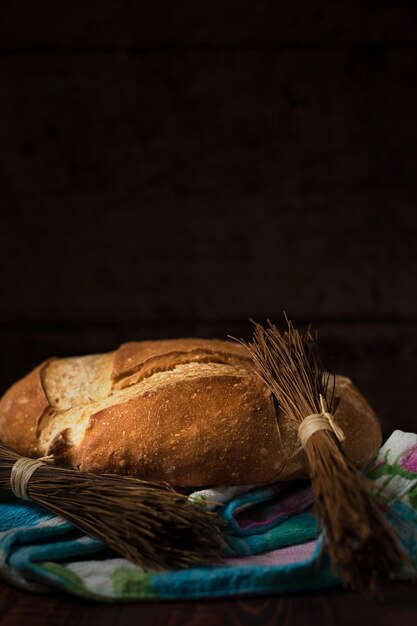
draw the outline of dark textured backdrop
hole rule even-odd
[[[228,334],[249,336],[248,316],[280,320],[283,308],[299,323],[312,320],[318,327],[327,366],[351,376],[377,409],[387,433],[395,426],[417,430],[414,408],[417,302],[415,265],[417,178],[417,8],[415,2],[245,1],[180,2],[109,0],[72,3],[69,13],[50,0],[0,3],[0,378],[1,390],[44,358],[112,349],[124,340],[187,335],[224,337]]]

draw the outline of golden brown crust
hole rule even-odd
[[[376,453],[382,444],[382,435],[381,428],[376,415],[366,400],[353,384],[351,380],[345,377],[339,376],[336,380],[336,394],[340,399],[335,415],[335,419],[344,432],[346,439],[341,445],[351,462],[358,468],[364,467],[372,455]]]
[[[186,486],[223,484],[227,475],[228,482],[233,484],[263,482],[276,476],[280,465],[275,453],[280,444],[272,397],[256,375],[217,376],[185,379],[132,398],[126,402],[111,406],[92,415],[83,439],[79,445],[69,450],[71,462],[82,470],[120,472],[152,480],[163,479],[171,483]],[[109,441],[114,442],[109,453]]]
[[[59,463],[66,463],[86,471],[125,473],[147,479],[164,480],[180,486],[248,484],[308,477],[304,452],[300,451],[295,425],[275,407],[270,393],[255,373],[246,349],[236,343],[218,340],[181,339],[127,343],[114,353],[45,362],[9,390],[0,402],[0,437],[23,454],[36,456],[53,453]],[[336,395],[341,398],[334,418],[345,431],[347,439],[343,445],[351,461],[361,468],[380,446],[381,432],[378,420],[366,401],[347,378],[336,377]]]
[[[39,454],[37,431],[38,425],[42,417],[49,408],[49,403],[43,386],[42,374],[50,361],[49,359],[37,367],[7,390],[0,401],[0,437],[3,442],[17,450],[22,454],[32,456]]]
[[[237,343],[214,339],[182,338],[153,341],[131,342],[123,343],[115,353],[112,378],[116,386],[127,386],[118,384],[121,379],[129,379],[133,375],[137,375],[131,382],[135,383],[156,372],[169,370],[179,364],[195,362],[213,362],[231,364],[251,363],[251,356],[245,347]]]

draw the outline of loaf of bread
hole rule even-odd
[[[56,463],[92,472],[125,474],[148,480],[164,480],[177,487],[252,484],[308,477],[305,455],[298,445],[296,427],[278,408],[270,392],[255,372],[248,350],[236,342],[188,338],[183,339],[124,343],[117,351],[106,354],[47,360],[10,388],[0,400],[0,439],[23,455],[37,457],[54,454]],[[347,436],[343,446],[348,457],[358,468],[363,467],[381,445],[381,431],[377,418],[367,402],[347,378],[336,376],[336,395],[339,400],[335,418]]]

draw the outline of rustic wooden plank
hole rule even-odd
[[[344,0],[337,2],[329,0],[304,0],[297,2],[266,0],[229,0],[225,2],[215,0],[195,2],[191,0],[173,3],[161,0],[134,2],[118,0],[91,0],[87,3],[62,6],[51,0],[21,1],[2,3],[0,11],[0,48],[7,49],[30,45],[44,48],[50,46],[68,47],[79,49],[111,46],[121,48],[173,45],[298,45],[376,42],[407,43],[416,41],[416,4],[407,0],[399,0],[394,3],[387,0],[374,3]]]
[[[320,343],[323,361],[328,370],[343,374],[351,378],[373,407],[380,419],[386,437],[396,428],[414,432],[417,428],[414,410],[409,401],[415,390],[415,376],[417,361],[417,324],[374,324],[352,323],[347,324],[321,323],[316,325],[319,331]],[[250,339],[251,326],[248,321],[219,321],[215,322],[173,323],[167,322],[165,326],[150,323],[125,325],[72,327],[51,329],[47,327],[29,330],[10,328],[6,330],[0,327],[0,396],[7,387],[45,359],[51,356],[61,357],[115,350],[123,341],[188,336],[225,338],[229,335]]]
[[[24,626],[28,623],[34,626],[49,626],[52,619],[55,626],[88,626],[92,623],[99,623],[105,626],[125,626],[135,623],[152,623],[158,626],[168,623],[172,626],[221,626],[225,624],[244,625],[274,625],[278,623],[284,626],[335,626],[340,624],[351,626],[369,621],[397,626],[414,626],[417,616],[416,583],[405,581],[389,585],[379,594],[349,593],[336,589],[274,597],[238,599],[218,599],[203,601],[171,602],[137,602],[130,604],[119,604],[113,603],[102,605],[59,594],[41,596],[13,589],[0,583],[0,623],[4,626]]]
[[[158,54],[138,57],[22,56],[0,64],[0,146],[1,221],[0,236],[0,282],[3,293],[0,322],[105,322],[240,319],[253,315],[276,315],[286,308],[292,316],[302,318],[340,318],[409,319],[417,314],[414,254],[417,151],[415,50],[382,52],[280,53]]]

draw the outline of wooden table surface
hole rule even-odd
[[[126,604],[98,604],[61,594],[39,595],[19,591],[0,584],[0,626],[19,626],[27,623],[33,626],[89,626],[92,622],[105,626],[119,626],[151,623],[155,626],[181,626],[185,624],[203,626],[246,624],[266,625],[277,624],[284,626],[309,624],[322,626],[361,625],[372,619],[372,624],[413,626],[417,623],[417,582],[394,582],[377,595],[346,592],[340,589],[310,593],[301,593],[277,597],[263,597],[247,599],[228,599],[192,602],[138,602]]]

